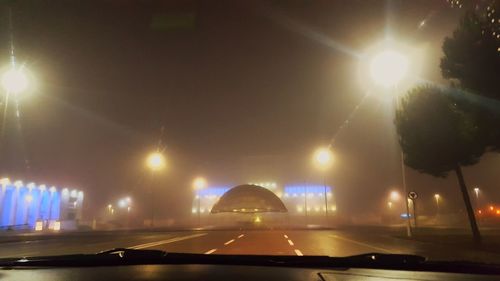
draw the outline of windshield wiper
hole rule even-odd
[[[426,261],[424,257],[409,255],[396,255],[373,253],[361,255],[345,257],[313,256],[282,256],[260,255],[212,255],[181,253],[169,253],[158,250],[137,250],[125,248],[117,248],[93,254],[85,254],[54,256],[47,256],[23,258],[7,259],[0,260],[0,266],[19,266],[34,265],[49,266],[53,265],[62,266],[69,265],[73,266],[84,265],[92,266],[101,265],[128,264],[210,264],[243,265],[282,266],[319,267],[344,267],[356,265],[365,265],[369,266],[378,265],[390,265],[399,266],[412,264],[413,265]]]
[[[40,266],[59,267],[70,266],[74,267],[128,265],[159,264],[192,264],[225,265],[270,266],[335,269],[340,268],[358,268],[403,270],[449,272],[477,273],[490,274],[500,274],[500,266],[466,262],[451,262],[427,261],[424,257],[416,255],[372,253],[343,257],[315,256],[282,256],[260,255],[213,255],[182,253],[169,253],[158,250],[138,250],[123,248],[118,248],[94,254],[86,254],[5,259],[0,259],[0,267],[7,268]]]

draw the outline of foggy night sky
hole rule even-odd
[[[322,182],[322,176],[311,168],[311,154],[316,147],[326,144],[365,94],[358,78],[358,59],[301,33],[282,19],[288,19],[336,42],[357,54],[382,39],[388,25],[391,36],[423,50],[426,57],[421,75],[424,79],[447,84],[441,77],[439,67],[442,40],[455,28],[461,10],[453,9],[444,1],[370,1],[362,0],[340,1],[192,1],[106,1],[99,3],[90,1],[13,1],[13,33],[16,59],[27,66],[37,79],[37,91],[20,100],[22,136],[16,128],[14,110],[11,106],[1,158],[0,173],[11,178],[78,188],[85,191],[85,212],[89,217],[120,196],[131,195],[140,205],[140,195],[151,186],[151,177],[144,164],[146,153],[154,150],[163,125],[168,168],[157,176],[155,191],[164,208],[165,218],[190,213],[191,180],[201,174],[212,184],[237,184],[251,181],[304,182]],[[399,150],[393,135],[393,123],[385,102],[373,95],[365,101],[348,127],[339,134],[333,149],[338,159],[328,175],[328,183],[335,186],[339,212],[357,214],[374,212],[385,204],[388,191],[400,185]],[[423,207],[431,207],[433,193],[442,193],[444,209],[457,210],[463,206],[454,173],[446,181],[408,170],[408,187],[420,193]],[[477,184],[489,199],[499,201],[499,154],[485,156],[479,165],[465,169],[465,176],[470,188]],[[9,50],[8,8],[5,3],[0,8],[0,62],[7,65]],[[195,20],[176,27],[155,26],[191,14]],[[23,160],[29,160],[29,169]],[[425,18],[425,25],[418,27]]]

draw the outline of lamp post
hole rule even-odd
[[[479,203],[479,194],[480,190],[479,187],[476,186],[474,189],[474,191],[476,198],[476,208],[478,209],[480,208]]]
[[[369,66],[369,71],[371,78],[375,84],[391,91],[393,100],[394,108],[396,108],[397,102],[397,86],[407,77],[409,66],[409,60],[403,53],[393,49],[388,46],[384,46],[384,48],[377,53],[371,58]],[[407,192],[404,161],[404,154],[402,149],[400,154],[401,162],[401,173],[404,196],[406,196]],[[410,237],[412,236],[410,219],[407,219],[407,236]],[[406,213],[410,214],[409,207],[407,200],[405,200],[406,209]]]
[[[154,178],[154,173],[161,170],[165,167],[165,159],[162,153],[158,151],[152,153],[150,153],[146,159],[146,164],[151,171],[152,177],[150,190],[151,215],[151,220],[150,227],[154,226],[155,205],[154,194],[154,188],[153,184]]]
[[[1,86],[5,93],[5,99],[3,102],[4,104],[2,125],[0,131],[0,142],[3,142],[3,138],[5,133],[5,127],[7,116],[7,110],[9,102],[9,98],[12,94],[16,96],[28,90],[30,83],[27,73],[26,68],[17,66],[16,65],[13,60],[11,64],[1,75],[0,80]]]
[[[328,201],[327,194],[326,175],[326,171],[331,165],[333,160],[333,156],[331,151],[329,147],[321,147],[316,150],[313,158],[314,162],[319,169],[322,170],[323,174],[324,197],[325,211],[325,218],[327,221],[328,215]]]
[[[434,196],[436,203],[436,217],[439,213],[439,208],[440,194],[434,194]]]
[[[198,177],[194,179],[193,184],[193,188],[194,188],[196,192],[197,202],[197,206],[198,222],[198,226],[201,227],[201,218],[200,209],[201,211],[200,205],[201,195],[200,197],[199,191],[205,188],[207,184],[206,180],[202,177]]]

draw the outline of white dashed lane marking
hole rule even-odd
[[[292,246],[294,246],[294,244],[292,240],[288,239],[288,243]]]
[[[132,246],[128,248],[135,249],[141,249],[159,246],[159,245],[172,243],[189,239],[191,239],[202,236],[207,235],[207,233],[203,233],[199,234],[195,234],[186,236],[176,237],[170,239],[157,241],[152,242],[133,246]]]
[[[295,252],[297,256],[303,256],[302,252],[300,250],[296,249],[293,251]]]
[[[245,235],[243,234],[241,234],[237,237],[240,238],[241,238]]]
[[[216,249],[212,249],[204,253],[207,254],[211,254],[216,251],[218,250]]]
[[[288,239],[288,237],[285,233],[284,238],[287,239]]]
[[[369,244],[354,240],[338,236],[339,235],[331,235],[329,236],[337,239],[342,240],[355,244],[363,246],[369,248],[379,251],[388,253],[395,252],[384,248],[374,246]]]
[[[236,240],[232,239],[224,243],[224,245],[229,245],[229,244],[234,242]]]

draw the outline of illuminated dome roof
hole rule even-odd
[[[234,187],[225,193],[212,208],[211,213],[231,212],[240,213],[274,212],[288,212],[283,202],[274,193],[267,189],[256,185],[240,185],[235,187]]]

